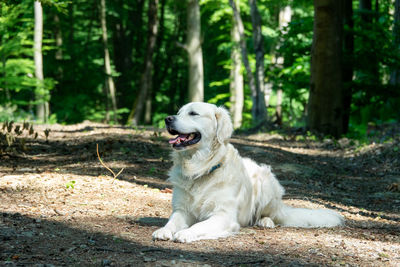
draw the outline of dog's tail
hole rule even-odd
[[[284,194],[284,189],[271,171],[270,166],[264,165],[259,166],[250,160],[245,159],[248,167],[249,176],[253,178],[254,188],[261,188],[260,192],[254,192],[256,201],[254,204],[255,207],[262,207],[262,209],[255,209],[256,218],[269,217],[276,224],[291,227],[305,227],[309,228],[318,227],[333,227],[341,225],[344,223],[344,219],[340,214],[335,211],[327,209],[314,209],[296,208],[283,204],[282,197]]]
[[[280,208],[276,212],[274,217],[274,221],[282,226],[295,227],[315,228],[316,227],[333,227],[341,225],[344,223],[344,218],[338,213],[332,210],[326,209],[313,209],[297,208],[291,207],[281,203]]]

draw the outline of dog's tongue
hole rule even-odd
[[[186,140],[189,135],[190,134],[180,134],[175,138],[173,138],[169,140],[169,143],[172,144],[180,143],[182,140],[182,142]]]

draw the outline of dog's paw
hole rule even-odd
[[[153,240],[172,240],[173,238],[173,232],[169,229],[165,227],[159,229],[154,232],[153,232],[152,236]]]
[[[257,226],[265,228],[274,228],[275,226],[275,225],[271,218],[267,217],[262,217],[264,218],[260,218],[256,223],[256,227]]]
[[[174,235],[174,241],[177,242],[184,243],[188,243],[192,242],[196,240],[198,240],[198,236],[190,229],[186,229],[178,232]]]

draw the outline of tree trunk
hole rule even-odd
[[[310,130],[316,131],[337,137],[344,133],[343,122],[343,93],[342,70],[342,32],[343,28],[342,7],[342,1],[332,0],[314,0],[314,31],[311,58],[311,73],[310,96],[308,106],[308,112],[307,125]]]
[[[106,78],[105,79],[105,87],[109,97],[111,101],[113,112],[114,122],[117,123],[117,110],[116,95],[116,91],[113,79],[111,75],[112,74],[111,67],[110,57],[109,53],[108,44],[107,23],[106,18],[106,4],[105,0],[100,0],[100,16],[102,32],[102,38],[104,50],[104,66]],[[108,103],[109,99],[107,99]]]
[[[353,14],[353,0],[344,0],[344,19],[343,23],[347,26],[348,30],[343,33],[344,36],[343,41],[344,42],[343,47],[343,85],[343,132],[347,132],[349,124],[351,108],[352,97],[353,75],[354,70],[353,69],[354,40],[353,27],[354,29]]]
[[[395,4],[394,19],[393,35],[394,37],[394,48],[400,55],[400,0],[396,0]],[[390,84],[394,86],[399,86],[400,84],[400,69],[399,67],[395,67],[392,71],[390,77]]]
[[[202,102],[204,99],[204,83],[203,62],[201,42],[201,24],[200,11],[199,0],[188,0],[187,11],[187,35],[186,48],[188,53],[189,63],[189,102]]]
[[[240,40],[240,36],[237,25],[233,19],[232,23],[231,36],[232,43],[231,58],[230,83],[230,99],[231,105],[230,110],[233,122],[233,127],[236,129],[241,127],[242,121],[242,114],[244,102],[243,79],[243,75],[241,71],[240,46],[239,44]]]
[[[158,6],[158,0],[150,0],[149,4],[148,13],[148,29],[147,48],[145,60],[145,65],[143,73],[141,79],[141,83],[140,87],[139,96],[136,98],[130,114],[128,118],[128,124],[138,125],[143,117],[143,112],[145,107],[147,95],[151,92],[152,85],[153,63],[153,56],[155,48],[157,38],[158,26],[158,18],[157,14]]]
[[[152,79],[154,85],[150,89],[146,99],[144,119],[145,124],[152,124],[152,115],[154,92],[153,88],[159,88],[160,83],[158,81],[158,77],[160,72],[162,72],[161,64],[161,57],[162,51],[160,51],[163,42],[165,29],[164,25],[166,0],[161,0],[160,4],[160,8],[161,12],[159,22],[159,33],[157,34],[156,43],[157,51],[156,56],[154,60],[155,64],[160,67],[155,69]],[[169,63],[171,61],[165,61]],[[165,66],[164,69],[168,69]],[[164,75],[162,79],[166,76]]]
[[[286,6],[284,7],[279,9],[279,15],[277,16],[279,28],[282,33],[286,33],[285,26],[286,28],[289,24],[291,20],[292,16],[292,10],[290,6]],[[282,110],[282,105],[283,95],[282,84],[279,84],[275,86],[279,89],[277,89],[277,99],[275,115],[276,115],[276,122],[278,125],[282,125],[282,117],[283,119]],[[272,55],[275,59],[275,63],[276,67],[283,68],[284,62],[284,57],[283,57],[275,50],[273,55]],[[271,87],[270,91],[272,91],[272,84],[270,83],[266,85],[268,85]]]
[[[249,0],[250,10],[253,32],[253,40],[254,48],[256,56],[256,61],[255,80],[257,97],[256,98],[256,103],[252,104],[257,106],[256,107],[258,113],[258,122],[261,122],[267,119],[267,108],[264,97],[265,93],[264,86],[264,45],[261,26],[261,18],[257,6],[256,0]]]
[[[277,95],[276,112],[276,122],[278,125],[282,125],[282,107],[283,91],[282,89],[278,89],[277,91]]]
[[[258,101],[259,93],[255,84],[255,82],[249,62],[246,42],[243,23],[239,12],[237,8],[234,0],[229,0],[230,5],[232,8],[235,21],[236,25],[237,25],[240,37],[240,42],[239,42],[241,50],[242,60],[246,70],[246,75],[248,84],[251,91],[252,101],[253,102],[252,109],[252,118],[254,123],[257,124],[265,120],[265,116],[262,115],[265,114],[265,107],[263,107],[263,110],[259,110],[259,105],[257,105]]]
[[[56,12],[54,15],[54,26],[55,43],[57,48],[55,54],[55,59],[58,64],[56,74],[57,80],[60,81],[63,77],[63,70],[62,66],[63,66],[62,62],[63,58],[63,52],[62,50],[63,40],[60,22],[60,18]]]
[[[49,105],[46,99],[47,96],[43,87],[44,83],[43,67],[42,47],[43,27],[43,11],[41,3],[42,2],[36,1],[34,3],[34,15],[35,19],[34,32],[34,52],[35,74],[38,83],[35,95],[37,104],[36,105],[36,115],[39,121],[47,122],[49,114]]]

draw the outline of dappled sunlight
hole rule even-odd
[[[166,181],[168,169],[171,165],[166,134],[152,131],[85,123],[81,126],[55,127],[59,130],[51,132],[48,142],[42,137],[35,141],[30,140],[30,150],[16,158],[6,155],[0,163],[0,185],[1,237],[7,246],[2,258],[21,264],[36,262],[73,265],[101,264],[112,262],[118,265],[159,265],[172,266],[177,263],[189,266],[207,264],[224,265],[332,265],[345,263],[356,265],[394,265],[400,261],[396,252],[400,249],[399,228],[399,216],[394,206],[378,201],[374,194],[381,192],[387,200],[384,184],[362,172],[354,174],[347,169],[336,166],[346,166],[340,155],[329,155],[324,152],[307,153],[263,141],[255,142],[234,136],[233,142],[242,155],[250,157],[262,163],[270,164],[287,191],[283,202],[296,207],[313,208],[329,208],[340,212],[346,219],[346,226],[335,228],[307,229],[278,227],[271,229],[263,229],[256,227],[244,227],[237,235],[224,239],[199,241],[188,245],[171,242],[151,241],[152,232],[166,224],[171,212],[171,185]],[[96,153],[97,142],[101,157],[105,164],[117,172],[125,168],[116,180],[99,162]],[[43,251],[52,253],[54,259],[42,256]],[[371,190],[371,195],[362,194],[363,190]],[[69,257],[62,256],[66,251]]]
[[[22,240],[29,239],[30,247],[44,239],[53,246],[50,250],[65,250],[71,253],[70,263],[90,263],[93,259],[82,259],[82,253],[91,255],[98,260],[107,251],[118,255],[110,258],[114,260],[121,257],[128,262],[146,262],[150,256],[152,262],[166,260],[171,261],[178,255],[183,262],[202,263],[206,257],[207,262],[219,262],[223,259],[229,261],[229,255],[246,255],[242,263],[257,261],[268,263],[297,262],[303,264],[317,262],[332,263],[345,261],[349,263],[358,264],[370,258],[383,262],[397,258],[396,253],[400,248],[400,241],[393,229],[381,233],[370,230],[377,226],[370,218],[342,210],[342,214],[351,222],[342,227],[329,229],[312,229],[286,228],[265,229],[246,227],[237,235],[221,240],[201,241],[191,244],[178,244],[171,242],[151,242],[151,232],[165,224],[169,215],[172,195],[150,187],[104,176],[97,177],[52,173],[44,174],[5,175],[0,179],[1,201],[0,209],[3,214],[3,227],[8,228],[5,232],[13,242],[16,233]],[[293,206],[309,208],[324,208],[325,205],[304,199],[286,199],[285,203]],[[128,260],[129,249],[133,247],[142,252]],[[15,228],[11,223],[24,225],[22,229]],[[24,262],[29,255],[20,256],[20,262]],[[160,251],[172,253],[170,256],[160,255]],[[74,242],[60,242],[60,238],[68,240],[74,239]],[[15,255],[22,255],[21,251]]]
[[[159,190],[128,182],[119,180],[114,180],[110,177],[102,176],[95,178],[88,176],[81,176],[65,174],[52,173],[44,175],[36,174],[14,175],[3,176],[0,182],[0,190],[3,192],[2,197],[2,203],[7,204],[3,211],[10,212],[16,209],[21,203],[26,203],[20,207],[28,214],[39,212],[41,216],[56,216],[61,215],[70,217],[76,219],[87,215],[92,216],[94,212],[97,216],[112,216],[116,214],[120,216],[128,215],[133,216],[146,215],[150,216],[159,215],[166,215],[167,206],[172,194],[162,193],[158,194]]]

